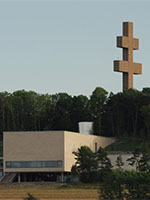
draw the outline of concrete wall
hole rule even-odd
[[[124,163],[123,169],[126,170],[131,170],[136,168],[128,164],[127,159],[133,156],[133,154],[129,152],[108,152],[108,156],[110,159],[113,166],[113,169],[117,168],[116,165],[116,161],[118,156],[121,155],[122,159],[122,160]]]
[[[97,143],[97,150],[100,147],[105,147],[114,142],[115,142],[115,138],[110,138],[97,136],[84,134],[69,132],[67,132],[65,131],[64,139],[65,143],[64,152],[65,150],[65,158],[64,156],[65,162],[64,170],[70,172],[72,165],[76,164],[75,163],[75,158],[74,154],[72,154],[73,151],[77,151],[79,147],[83,146],[87,146],[90,147],[91,150],[95,151],[95,143]]]
[[[4,171],[7,172],[18,172],[47,171],[64,171],[63,167],[61,168],[20,168],[14,169],[16,168],[6,168],[5,163],[7,161],[43,161],[58,160],[62,160],[64,164],[64,136],[63,131],[44,131],[42,132],[4,132],[4,145],[3,149],[4,159]]]

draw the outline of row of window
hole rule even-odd
[[[6,161],[6,168],[58,168],[62,167],[62,161],[58,160],[60,161]]]
[[[0,159],[0,168],[3,168],[3,161],[4,160]]]

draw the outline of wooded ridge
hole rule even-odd
[[[83,121],[94,121],[94,134],[106,136],[122,136],[143,137],[148,139],[150,136],[150,88],[145,88],[141,91],[130,89],[116,94],[110,93],[109,96],[107,91],[101,87],[97,87],[92,93],[90,97],[82,95],[76,96],[72,96],[66,93],[59,93],[51,95],[49,94],[39,94],[33,91],[18,90],[12,93],[4,92],[0,92],[0,133],[2,137],[2,131],[32,131],[55,130],[66,130],[78,132],[78,122]]]

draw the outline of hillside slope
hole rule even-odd
[[[144,141],[143,139],[137,138],[133,138],[127,137],[129,138],[118,138],[116,142],[110,145],[105,148],[108,151],[133,151],[138,147],[140,147],[143,143],[147,142],[145,143],[150,144],[150,141]]]

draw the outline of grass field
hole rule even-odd
[[[91,200],[97,200],[98,198],[98,185],[88,185],[84,184],[80,185],[73,185],[50,183],[20,183],[22,184],[16,183],[11,183],[7,184],[0,184],[0,199],[3,200],[23,200],[27,195],[29,193],[40,200],[46,200],[50,199],[57,200],[55,199],[72,200],[82,199]]]

